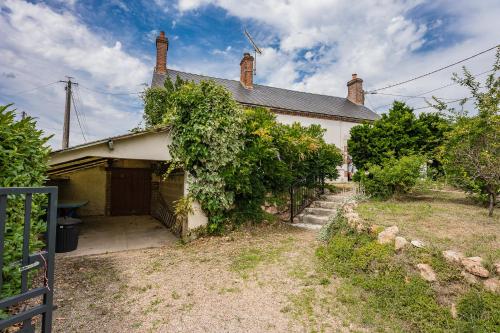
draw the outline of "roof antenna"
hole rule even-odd
[[[256,70],[257,54],[262,55],[262,53],[261,49],[257,46],[249,32],[248,32],[246,28],[244,29],[244,33],[247,38],[251,44],[254,50],[255,58],[253,70],[255,76],[256,74]]]

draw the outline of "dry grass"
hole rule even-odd
[[[61,258],[57,263],[55,298],[58,308],[55,313],[55,332],[314,332],[328,332],[364,330],[347,320],[347,312],[335,297],[338,283],[316,272],[314,249],[318,246],[314,233],[282,225],[251,228],[232,233],[229,237],[217,237],[198,240],[190,244],[156,249],[131,251],[104,255],[75,258]]]
[[[401,234],[411,239],[417,238],[431,243],[441,249],[457,249],[469,256],[482,256],[485,260],[500,261],[500,211],[496,210],[494,218],[487,217],[487,209],[475,203],[461,192],[453,191],[431,191],[426,193],[387,201],[369,201],[361,203],[358,210],[362,218],[374,224],[386,226],[397,225]]]

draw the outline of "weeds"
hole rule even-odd
[[[486,291],[474,289],[464,296],[459,297],[458,318],[453,318],[448,306],[441,303],[439,292],[410,268],[417,262],[424,262],[430,264],[436,272],[440,283],[458,282],[461,280],[458,269],[452,265],[448,264],[437,249],[409,250],[407,254],[396,255],[392,246],[378,244],[373,236],[363,233],[355,233],[340,216],[336,216],[337,224],[330,227],[330,231],[334,232],[328,242],[317,249],[316,254],[321,263],[321,268],[331,274],[336,274],[344,278],[343,284],[351,285],[350,293],[344,293],[340,300],[348,304],[359,300],[359,295],[364,294],[363,306],[368,314],[380,316],[390,320],[392,325],[400,326],[404,330],[415,332],[445,332],[449,331],[478,332],[489,332],[500,331],[500,298]],[[387,328],[383,322],[382,327]]]

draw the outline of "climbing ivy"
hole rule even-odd
[[[145,92],[145,117],[147,126],[166,125],[171,126],[172,142],[169,147],[172,159],[169,170],[181,167],[188,172],[189,194],[200,203],[202,208],[209,217],[209,232],[220,231],[228,222],[257,221],[265,216],[261,207],[271,197],[285,192],[294,181],[312,175],[323,175],[334,180],[338,175],[337,167],[343,161],[340,152],[334,145],[326,144],[323,139],[324,130],[318,125],[304,127],[297,123],[290,125],[284,125],[277,122],[275,115],[265,108],[244,108],[235,101],[229,91],[212,81],[203,81],[198,84],[191,82],[182,82],[178,79],[175,85],[168,79],[163,87]]]

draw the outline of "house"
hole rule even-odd
[[[341,171],[341,180],[346,180],[348,167],[347,142],[351,128],[365,121],[372,121],[380,117],[364,105],[364,99],[363,80],[352,73],[352,78],[347,83],[347,94],[346,98],[290,90],[255,84],[253,83],[254,75],[254,58],[248,53],[243,54],[240,64],[240,80],[238,81],[195,74],[169,69],[167,65],[167,55],[169,43],[163,31],[156,39],[156,64],[153,75],[152,82],[153,87],[162,86],[167,77],[174,81],[178,75],[182,79],[197,82],[204,80],[212,80],[228,89],[232,94],[236,101],[245,106],[254,107],[266,107],[276,114],[278,121],[285,124],[290,124],[298,122],[305,126],[317,123],[327,130],[324,137],[327,143],[334,144],[344,153],[344,164]]]
[[[167,146],[172,142],[168,127],[108,138],[56,151],[51,153],[49,175],[52,183],[58,185],[60,202],[87,202],[79,210],[79,216],[105,216],[152,215],[168,227],[173,227],[175,220],[173,210],[174,202],[188,192],[188,178],[182,170],[172,173],[167,179],[163,179],[161,171],[165,161],[172,160]],[[343,167],[343,177],[347,172],[347,143],[350,129],[359,123],[376,119],[377,115],[364,105],[363,81],[354,74],[352,78],[347,84],[347,97],[337,97],[301,92],[254,84],[253,57],[246,52],[240,63],[240,81],[217,78],[183,72],[167,68],[168,39],[162,31],[156,40],[156,63],[151,86],[162,86],[168,76],[174,80],[178,76],[183,79],[197,82],[210,79],[226,87],[238,102],[249,107],[261,106],[268,108],[277,115],[278,121],[287,124],[299,122],[303,125],[318,124],[326,129],[325,140],[339,147],[344,153],[346,162]],[[206,224],[208,220],[196,202],[193,211],[179,228],[178,234],[188,235],[197,228]]]

